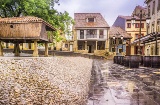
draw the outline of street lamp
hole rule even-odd
[[[122,54],[123,52],[123,36],[121,36],[122,44]]]
[[[140,12],[139,17],[140,15],[139,19],[140,17],[140,22],[139,35],[138,39],[139,39],[138,52],[139,56],[140,54],[140,43],[141,33],[142,23],[141,25],[142,21],[142,10],[140,10]],[[136,18],[135,18],[133,14],[133,18],[132,16],[131,21],[132,25],[136,24],[135,23]],[[150,20],[150,19],[149,15],[146,19],[146,23],[149,24]]]
[[[116,51],[115,48],[115,36],[113,36],[114,44],[114,53]]]

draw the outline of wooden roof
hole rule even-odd
[[[40,18],[32,16],[27,16],[23,17],[16,17],[4,18],[0,18],[0,40],[4,41],[5,42],[27,42],[29,43],[34,41],[32,40],[38,40],[38,42],[52,42],[52,35],[48,35],[47,31],[54,31],[56,30],[52,25]]]
[[[124,39],[131,39],[133,37],[131,36],[125,31],[121,28],[119,27],[114,27],[113,25],[110,29],[109,34],[109,38],[113,38],[114,35],[116,38],[121,38],[122,35]]]
[[[41,22],[45,24],[46,24],[48,30],[50,30],[55,31],[56,29],[51,25],[47,22],[40,18],[32,16],[26,16],[22,17],[12,17],[4,18],[0,18],[0,24],[11,23],[32,23],[30,22],[35,23]]]
[[[106,28],[110,26],[108,24],[100,13],[75,13],[74,16],[75,23],[74,27],[77,28],[98,28],[102,27]],[[87,22],[86,19],[89,18],[95,18],[95,22]]]

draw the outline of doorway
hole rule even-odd
[[[87,45],[88,53],[92,53],[92,46],[90,44],[88,47]]]
[[[73,51],[73,45],[70,45],[70,51]]]
[[[30,50],[31,48],[31,43],[28,43],[29,47]]]

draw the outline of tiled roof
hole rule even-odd
[[[114,35],[116,38],[121,38],[121,36],[122,36],[127,39],[130,38],[132,38],[128,33],[121,28],[120,27],[116,27],[112,26],[110,29],[109,33],[109,37],[112,38],[113,38]]]
[[[36,17],[31,16],[28,16],[24,17],[16,17],[4,18],[0,18],[0,23],[20,23],[33,22],[42,22],[43,20],[43,19]]]
[[[86,26],[86,28],[89,27],[94,27],[92,28],[97,27],[95,28],[102,27],[109,27],[108,23],[107,23],[100,13],[75,13],[74,16],[75,23],[74,27],[76,28],[81,27],[85,28]],[[94,22],[86,22],[87,17],[88,18],[91,18],[94,17],[96,21]]]
[[[118,17],[124,18],[126,20],[131,20],[132,16],[125,16],[119,15]],[[135,20],[139,20],[141,19],[137,16],[135,16],[133,17],[137,19]],[[141,20],[146,20],[144,18]]]
[[[40,18],[32,16],[25,16],[23,17],[14,17],[4,18],[0,18],[0,24],[9,23],[28,23],[33,22],[34,23],[38,22],[42,22],[48,26],[49,27],[55,30],[56,30],[54,27],[47,22]]]

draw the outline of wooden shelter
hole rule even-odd
[[[14,43],[14,48],[15,56],[19,56],[20,52],[19,43],[34,43],[34,49],[33,56],[38,56],[37,42],[38,43],[45,43],[45,56],[48,56],[48,43],[52,42],[52,38],[53,39],[50,31],[54,31],[56,30],[53,26],[46,22],[42,19],[37,17],[29,16],[25,16],[27,17],[18,17],[4,18],[0,18],[0,44],[1,42],[2,41],[8,43]],[[0,54],[1,56],[3,55],[2,46],[1,44],[0,50]]]

